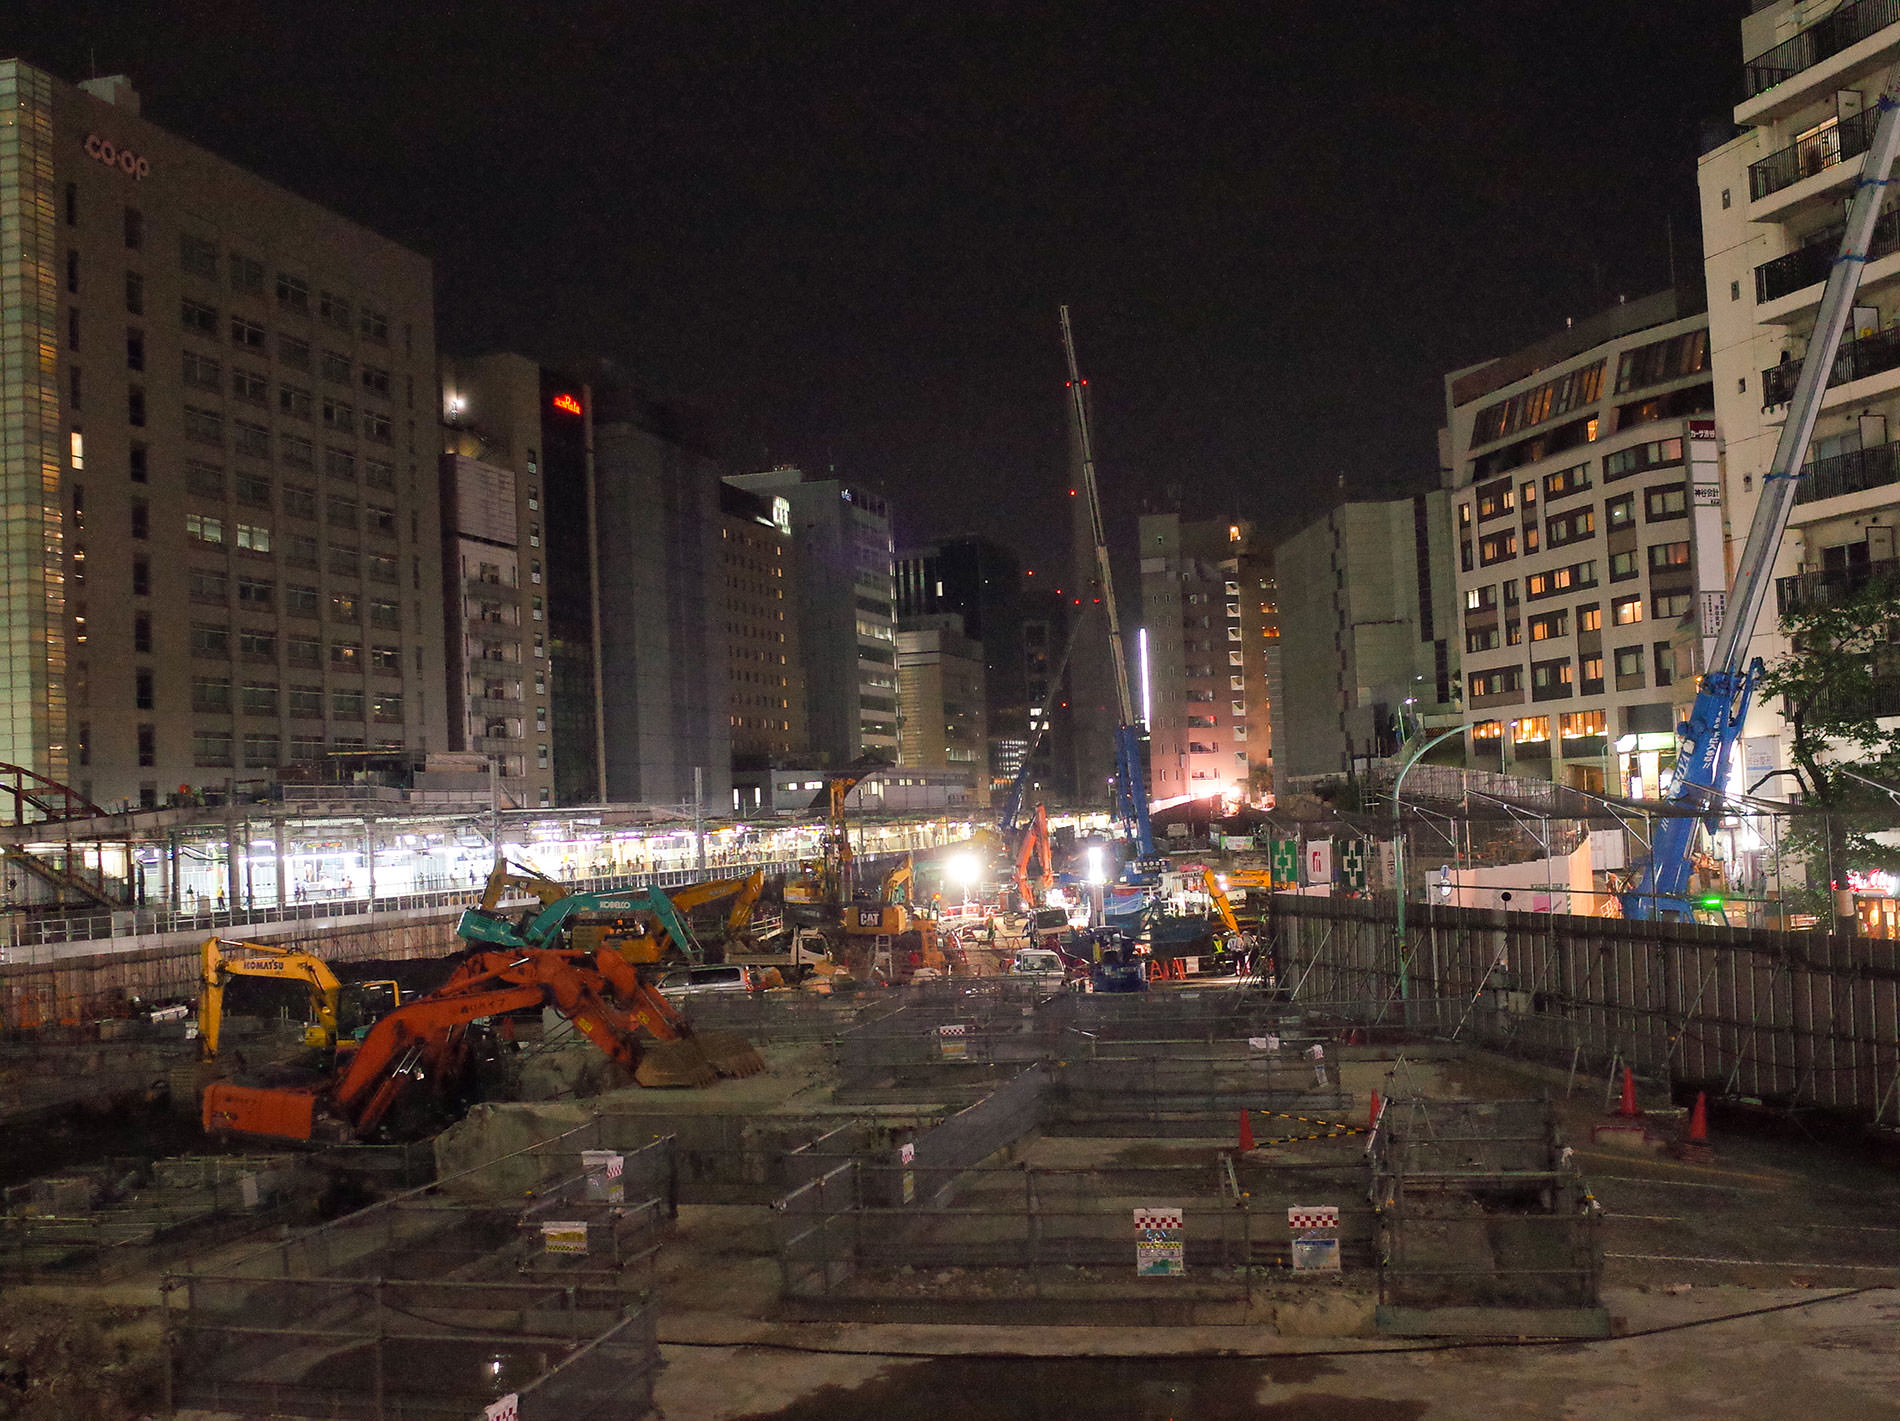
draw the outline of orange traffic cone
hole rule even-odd
[[[1368,1130],[1376,1129],[1380,1115],[1382,1102],[1380,1092],[1376,1089],[1371,1092]]]
[[[1708,1140],[1706,1101],[1706,1092],[1699,1092],[1690,1117],[1688,1138],[1689,1142],[1706,1144]]]
[[[1620,1105],[1616,1113],[1621,1118],[1635,1118],[1641,1115],[1636,1103],[1635,1089],[1632,1069],[1625,1065]]]
[[[1255,1148],[1255,1143],[1250,1120],[1250,1111],[1243,1109],[1240,1114],[1238,1138],[1238,1150],[1243,1153],[1251,1151]]]

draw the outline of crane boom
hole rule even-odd
[[[1719,806],[1720,785],[1763,668],[1759,659],[1749,660],[1747,648],[1771,581],[1775,556],[1791,516],[1801,472],[1869,250],[1872,233],[1900,144],[1900,102],[1885,94],[1877,101],[1881,115],[1865,156],[1835,262],[1831,268],[1783,426],[1727,596],[1723,619],[1689,719],[1678,727],[1677,764],[1665,802],[1690,812],[1666,819],[1654,836],[1650,857],[1635,887],[1622,898],[1625,917],[1693,917],[1686,893],[1691,881],[1695,827]]]

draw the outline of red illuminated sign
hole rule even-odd
[[[581,403],[576,396],[566,393],[562,393],[554,396],[552,400],[553,408],[574,415],[580,415],[582,411]]]

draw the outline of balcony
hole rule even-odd
[[[1900,327],[1896,327],[1841,343],[1827,385],[1830,391],[1855,381],[1900,367]],[[1788,404],[1800,375],[1801,364],[1791,359],[1762,371],[1763,409]]]
[[[477,577],[465,578],[467,592],[478,599],[513,602],[518,596],[518,588],[492,579]]]
[[[1900,560],[1877,560],[1841,567],[1808,572],[1776,580],[1777,612],[1783,616],[1848,601],[1872,582],[1883,581],[1900,588]]]
[[[1813,502],[1893,485],[1900,484],[1900,443],[1890,443],[1814,461],[1803,469],[1795,497],[1796,504]]]
[[[1756,267],[1757,304],[1766,304],[1806,287],[1825,281],[1837,256],[1844,229],[1843,224],[1835,224],[1818,233],[1804,247]],[[1880,216],[1875,225],[1867,258],[1869,262],[1900,250],[1900,209],[1889,209]]]
[[[1758,201],[1864,154],[1870,143],[1878,118],[1878,110],[1869,109],[1786,147],[1751,165],[1749,171],[1751,200]]]
[[[1744,69],[1744,100],[1754,100],[1775,87],[1836,56],[1900,20],[1900,0],[1859,0],[1841,7],[1784,42],[1746,62]]]

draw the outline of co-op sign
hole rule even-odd
[[[128,149],[119,147],[110,140],[96,134],[89,134],[84,141],[84,149],[87,155],[110,167],[114,167],[137,179],[143,179],[149,175],[150,163],[146,158]]]

